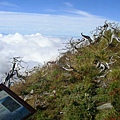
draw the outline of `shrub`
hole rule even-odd
[[[118,80],[119,81],[115,81],[111,83],[110,88],[111,102],[114,108],[117,112],[120,112],[120,81]]]

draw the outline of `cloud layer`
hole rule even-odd
[[[0,6],[6,6],[9,7],[7,6],[12,7],[19,7],[17,5],[10,3],[6,1],[1,1],[0,4]]]
[[[80,33],[82,32],[86,34],[90,34],[88,33],[93,30],[98,26],[104,23],[105,19],[101,17],[92,15],[84,11],[79,10],[75,9],[72,8],[72,4],[68,3],[63,3],[70,7],[69,11],[68,9],[61,10],[61,15],[45,14],[28,13],[14,12],[10,12],[0,11],[0,57],[1,55],[0,62],[0,66],[2,66],[0,69],[0,77],[7,71],[10,69],[9,63],[8,62],[10,58],[18,56],[23,57],[23,60],[28,63],[30,67],[32,67],[36,64],[37,66],[38,62],[40,64],[44,62],[54,58],[59,55],[58,50],[59,48],[63,48],[63,44],[66,40],[64,37],[64,39],[59,36],[69,36],[69,40],[68,38],[69,41],[70,37],[80,37]],[[0,4],[9,5],[13,6],[11,5],[13,4],[3,3],[5,2],[1,3],[0,1]],[[51,37],[47,35],[56,36],[58,37]]]
[[[0,77],[3,76],[4,73],[9,71],[10,67],[10,62],[9,64],[10,58],[21,56],[19,57],[23,57],[23,61],[27,62],[27,65],[25,65],[30,67],[28,68],[34,67],[36,65],[40,64],[40,65],[47,61],[56,59],[56,58],[59,54],[59,53],[58,49],[63,48],[63,41],[64,43],[66,39],[62,38],[52,37],[48,36],[44,36],[38,33],[37,34],[25,35],[24,35],[17,33],[14,34],[10,34],[6,35],[0,34],[0,57],[1,55],[0,64]]]
[[[1,11],[0,14],[0,33],[12,33],[12,34],[17,32],[23,34],[29,34],[38,33],[38,32],[45,35],[64,35],[75,36],[79,36],[81,32],[89,32],[89,31],[94,29],[97,26],[103,24],[103,22],[106,20],[103,18],[98,16],[94,16],[86,12],[74,9],[69,9],[71,10],[66,9],[68,10],[63,10],[63,15],[44,14],[26,13],[8,12]]]

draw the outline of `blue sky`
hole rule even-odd
[[[93,1],[87,0],[0,0],[0,33],[5,33],[9,34],[10,33],[12,34],[16,32],[23,34],[42,33],[40,34],[49,35],[64,35],[79,36],[80,32],[84,32],[88,34],[88,32],[89,32],[99,25],[103,24],[105,20],[111,21],[115,21],[119,22],[120,21],[120,17],[118,13],[119,9],[120,1],[118,0],[91,0]]]
[[[91,14],[99,16],[106,17],[110,19],[117,20],[120,18],[118,14],[120,2],[119,0],[91,0],[93,1],[87,0],[0,0],[0,10],[3,11],[21,12],[28,13],[40,13],[47,14],[65,14],[65,11],[75,9],[87,12]]]

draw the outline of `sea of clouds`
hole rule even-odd
[[[57,58],[60,54],[58,49],[60,49],[64,48],[64,44],[62,44],[66,41],[68,41],[68,38],[62,37],[57,38],[59,37],[44,36],[39,33],[34,34],[24,35],[17,33],[13,34],[7,34],[9,35],[0,34],[0,57],[1,55],[0,62],[0,78],[4,77],[5,72],[9,72],[11,65],[10,61],[13,60],[10,58],[17,57],[21,57],[24,62],[25,62],[24,65],[28,69],[30,69],[34,67],[34,66],[41,65],[41,66],[46,62],[52,60],[56,60]]]
[[[44,64],[44,62],[48,62],[47,61],[56,59],[59,55],[59,53],[58,49],[64,48],[65,47],[63,43],[64,43],[68,42],[71,38],[72,37],[79,36],[80,38],[80,33],[82,32],[87,35],[90,35],[90,31],[94,30],[97,26],[102,25],[106,19],[99,16],[92,15],[86,12],[79,10],[73,9],[75,10],[69,10],[64,12],[67,13],[62,15],[44,14],[28,13],[14,12],[10,12],[0,11],[0,58],[0,80],[4,75],[4,73],[9,71],[11,67],[10,61],[13,60],[10,58],[17,57],[22,57],[22,60],[27,63],[23,65],[30,69],[35,66]],[[69,37],[64,37],[66,36],[71,36]],[[7,34],[2,34],[5,33]],[[47,36],[50,35],[52,36]]]

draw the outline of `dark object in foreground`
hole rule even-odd
[[[33,108],[27,103],[20,98],[12,91],[4,85],[2,84],[0,84],[0,120],[25,120],[36,112],[37,111]]]

